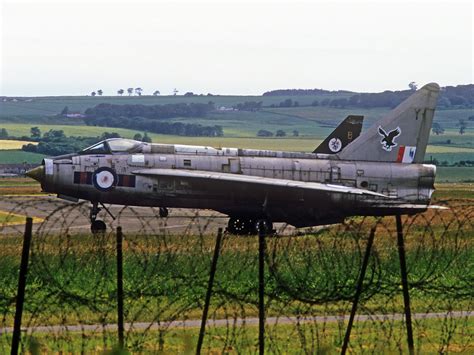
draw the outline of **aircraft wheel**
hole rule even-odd
[[[253,233],[258,235],[262,227],[266,235],[272,233],[273,229],[273,225],[271,221],[267,219],[258,219],[253,222],[253,229],[252,231]]]
[[[249,233],[251,229],[251,223],[250,219],[238,217],[231,217],[229,220],[228,224],[228,228],[229,232],[233,234],[242,235],[249,234]]]
[[[91,231],[94,235],[95,234],[105,233],[106,229],[106,225],[104,221],[100,220],[93,220],[91,224]]]
[[[159,210],[159,215],[161,218],[165,218],[168,217],[169,213],[168,209],[165,207],[160,207]]]

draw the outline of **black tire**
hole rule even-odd
[[[231,217],[228,222],[228,231],[233,234],[240,235],[248,235],[251,231],[251,220],[247,218],[241,217]]]
[[[100,220],[96,220],[91,223],[91,232],[94,234],[106,233],[106,225],[104,221]]]
[[[273,226],[272,222],[268,219],[256,219],[252,224],[252,233],[258,235],[262,227],[264,230],[265,235],[270,235],[273,231]]]
[[[159,210],[159,215],[161,218],[165,218],[168,217],[169,213],[168,209],[164,207],[160,207]]]

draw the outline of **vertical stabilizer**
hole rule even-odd
[[[350,143],[356,139],[360,134],[362,127],[363,120],[364,116],[354,115],[349,115],[312,153],[335,154],[339,152]]]
[[[409,163],[422,163],[424,159],[440,87],[435,83],[431,83],[424,86],[409,97],[372,126],[338,154],[339,159],[347,160],[375,161]]]

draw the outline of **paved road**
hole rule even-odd
[[[95,324],[93,325],[69,325],[35,326],[21,329],[28,333],[47,332],[54,333],[65,332],[92,332],[117,331],[117,324]],[[342,315],[340,316],[325,316],[303,317],[272,317],[266,318],[266,325],[285,324],[293,324],[305,322],[332,323],[337,322],[348,321],[350,315]],[[125,323],[125,330],[151,330],[167,328],[193,328],[200,327],[201,320],[188,320],[184,321],[178,321],[155,323],[144,322],[130,323]],[[468,311],[452,311],[454,312],[430,313],[415,313],[411,315],[414,320],[454,318],[474,317],[474,312]],[[240,318],[234,319],[229,319],[209,320],[206,326],[222,327],[230,324],[240,326],[244,325],[257,326],[259,321],[258,318]],[[404,319],[404,314],[390,314],[360,315],[355,316],[355,321],[396,321]],[[7,327],[5,328],[0,328],[0,334],[13,333],[13,327]]]

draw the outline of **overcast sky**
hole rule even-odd
[[[406,89],[410,80],[422,84],[434,81],[443,86],[473,83],[473,6],[471,1],[417,2],[408,1],[364,2],[359,1],[303,2],[292,1],[186,2],[97,0],[93,1],[41,1],[1,0],[1,80],[0,95],[18,96],[53,95],[84,95],[101,88],[105,95],[115,95],[119,88],[142,87],[147,95],[158,89],[163,94],[170,94],[175,86],[181,93],[260,94],[268,90],[282,88],[314,88],[374,91]]]

